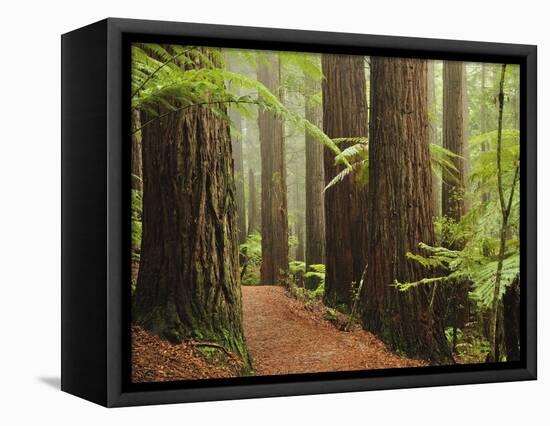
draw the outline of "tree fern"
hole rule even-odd
[[[230,72],[223,68],[224,60],[222,55],[214,49],[208,49],[208,54],[203,53],[203,49],[181,46],[163,46],[152,44],[132,46],[132,108],[148,111],[153,117],[149,122],[143,123],[140,129],[132,129],[135,133],[156,119],[164,115],[195,106],[203,106],[228,119],[225,106],[230,105],[242,109],[257,107],[269,111],[286,120],[298,129],[306,132],[329,148],[337,155],[341,152],[334,142],[316,126],[284,106],[280,100],[260,82],[237,73]],[[189,60],[203,64],[200,69],[186,69],[185,65]],[[296,55],[287,54],[287,58],[297,61]],[[346,167],[352,167],[345,157],[343,161]]]

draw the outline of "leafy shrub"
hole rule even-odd
[[[240,246],[241,272],[241,284],[246,285],[256,285],[260,283],[261,250],[261,234],[256,231],[255,232],[247,236],[247,240],[242,244]]]

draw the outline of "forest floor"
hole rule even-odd
[[[342,331],[342,325],[347,321],[344,316],[327,316],[327,308],[319,301],[305,302],[294,297],[282,286],[242,286],[244,330],[256,375],[272,375],[410,367],[426,365],[423,361],[409,359],[393,353],[377,338],[357,325],[351,327],[350,331]],[[207,350],[190,341],[174,344],[153,335],[139,327],[132,326],[132,382],[150,382],[231,377],[239,376],[243,366],[238,358],[227,355],[216,350]]]
[[[269,375],[337,371],[346,371],[421,366],[425,363],[400,356],[388,350],[384,344],[372,334],[363,330],[358,326],[352,327],[351,331],[341,331],[331,321],[327,320],[326,309],[321,302],[306,303],[293,297],[286,289],[276,286],[242,286],[244,327],[249,349],[254,361],[256,375]]]

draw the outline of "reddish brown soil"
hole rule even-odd
[[[242,286],[244,327],[250,353],[253,359],[256,375],[266,375],[393,368],[426,365],[422,362],[405,358],[390,352],[381,341],[358,326],[348,332],[339,330],[334,324],[325,319],[326,308],[320,303],[306,304],[290,295],[284,288],[276,286]],[[222,352],[214,350],[215,358],[207,358],[203,352],[191,342],[173,344],[134,326],[132,330],[132,382],[150,382],[231,377],[239,376],[242,366],[236,357],[228,356]],[[336,322],[343,322],[340,316]]]
[[[236,376],[242,367],[240,362],[235,358],[220,354],[217,358],[217,362],[208,361],[204,355],[197,347],[193,347],[191,342],[186,342],[179,344],[173,344],[149,333],[136,326],[132,326],[132,379],[133,383],[201,379],[232,377]]]
[[[344,371],[406,367],[426,365],[424,363],[399,356],[389,351],[384,344],[370,333],[356,328],[351,332],[340,331],[332,324],[324,318],[320,309],[307,310],[302,301],[295,300],[283,287],[271,286],[248,286],[242,288],[243,294],[244,324],[249,350],[253,358],[257,375],[270,375],[313,372]]]

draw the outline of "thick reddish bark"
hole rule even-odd
[[[326,268],[324,302],[329,306],[350,308],[353,283],[359,283],[365,265],[367,234],[367,187],[356,182],[355,176],[350,176],[325,192],[325,210],[326,232],[325,236]],[[368,113],[366,93],[366,82],[364,64],[364,57],[347,55],[322,55],[322,69],[324,78],[322,86],[323,106],[323,130],[330,138],[353,137],[366,137],[368,133]],[[325,183],[327,184],[341,171],[343,166],[334,166],[334,153],[325,147],[324,154],[324,165]],[[342,150],[352,143],[344,143],[339,145]]]
[[[261,151],[261,221],[262,245],[261,283],[265,285],[286,285],[288,277],[288,222],[286,176],[284,129],[283,120],[271,112],[261,109],[258,113],[258,122]],[[264,53],[265,61],[259,58],[257,70],[258,80],[274,93],[278,93],[280,89],[280,67],[278,53]]]
[[[238,239],[239,244],[245,243],[247,234],[246,215],[245,190],[244,183],[243,149],[242,126],[242,118],[239,112],[232,110],[229,113],[234,130],[232,133],[232,148],[234,164],[234,177],[236,188],[235,201],[236,199],[237,213]]]
[[[324,174],[324,168],[323,145],[307,133],[305,137],[306,165],[306,207],[305,211],[306,231],[305,258],[306,266],[325,263],[325,225],[324,192],[325,181]],[[320,128],[322,124],[322,106],[315,103],[311,98],[321,91],[321,81],[316,81],[306,75],[306,80],[305,118]],[[306,287],[311,289],[317,287],[319,281],[311,278],[306,280]]]
[[[134,321],[164,338],[177,342],[189,338],[216,342],[248,359],[242,324],[241,292],[238,271],[238,253],[235,196],[229,129],[227,122],[205,107],[196,107],[166,115],[143,128],[143,232],[140,269],[132,312]],[[159,110],[162,115],[167,110]]]
[[[369,195],[374,202],[369,205],[368,217],[369,241],[367,258],[368,266],[365,283],[361,295],[363,323],[366,329],[377,335],[394,349],[402,350],[410,356],[426,359],[436,363],[447,363],[452,361],[437,303],[430,305],[430,288],[422,285],[402,292],[392,285],[395,281],[404,282],[416,281],[426,276],[427,272],[418,263],[406,258],[407,251],[416,252],[420,241],[432,245],[434,241],[432,183],[429,146],[427,96],[427,63],[423,60],[394,58],[371,57],[371,111],[369,157]]]
[[[465,212],[465,187],[466,117],[467,113],[466,109],[465,66],[463,62],[455,61],[445,61],[443,65],[443,147],[459,156],[451,159],[456,169],[452,177],[445,174],[442,185],[442,215],[447,217],[456,223],[460,221]],[[463,328],[469,319],[469,282],[461,282],[447,292],[452,301],[452,315],[451,322],[454,328]],[[443,244],[452,249],[459,250],[463,248],[463,241],[450,241],[448,235],[443,235]]]

